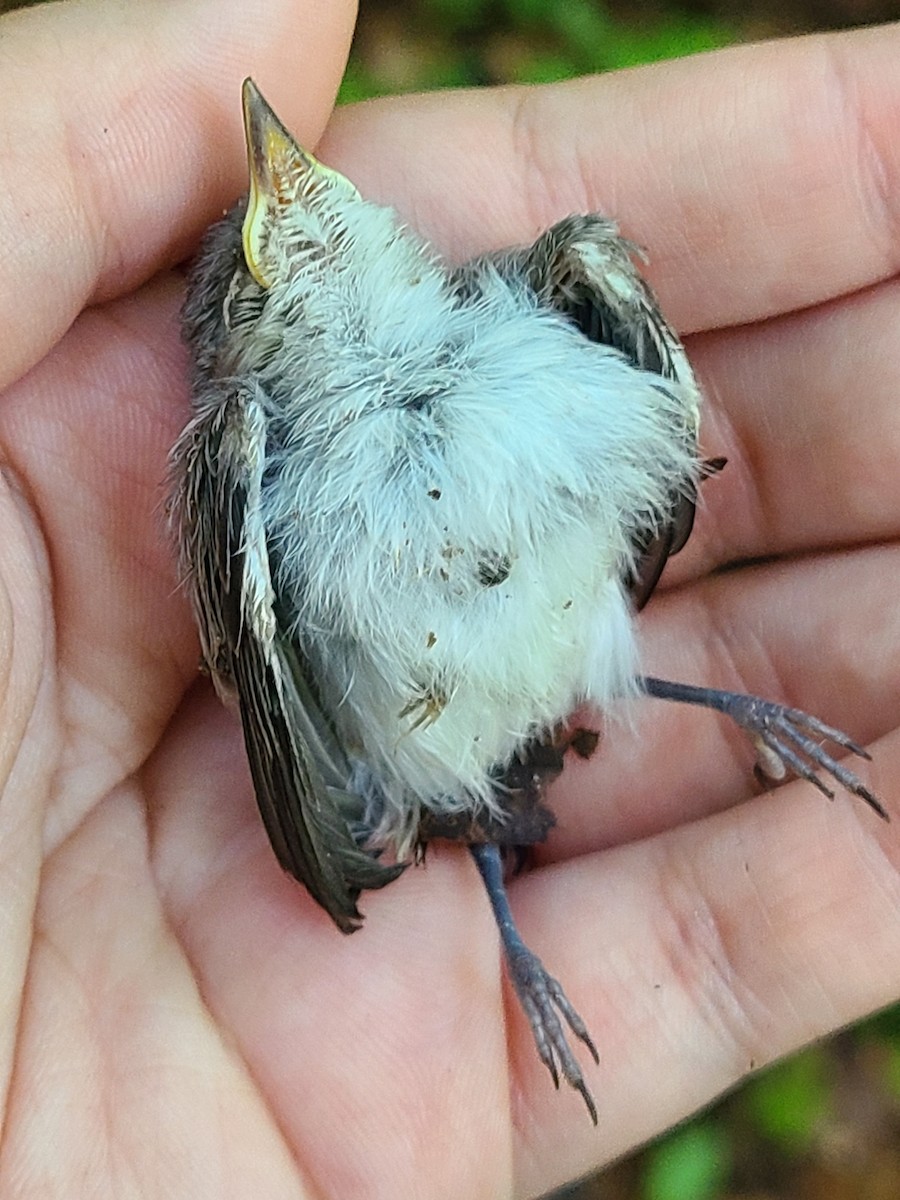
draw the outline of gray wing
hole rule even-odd
[[[403,866],[381,866],[373,855],[358,847],[344,811],[350,798],[344,790],[350,767],[305,675],[301,652],[287,636],[279,619],[259,501],[265,457],[265,417],[257,385],[229,380],[207,385],[195,401],[197,415],[183,433],[173,453],[174,492],[173,517],[179,535],[185,572],[192,585],[204,656],[220,691],[236,696],[258,805],[280,866],[302,883],[345,933],[353,931],[362,919],[355,903],[361,890],[381,887],[398,876]]]
[[[700,395],[681,343],[661,313],[657,300],[633,263],[641,254],[639,248],[620,236],[614,223],[598,216],[572,216],[551,227],[529,248],[492,255],[490,260],[500,273],[524,276],[539,298],[567,316],[590,340],[612,346],[640,368],[678,382],[686,398],[683,436],[692,449],[697,445]],[[629,585],[635,607],[641,608],[651,596],[669,556],[681,549],[692,532],[697,493],[680,479],[672,493],[669,519],[663,528],[640,530],[635,535],[636,563]]]

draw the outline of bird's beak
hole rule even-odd
[[[302,199],[309,201],[318,189],[335,190],[344,198],[360,198],[357,190],[344,176],[325,166],[299,145],[278,118],[251,78],[246,78],[242,88],[243,113],[250,179],[250,193],[242,233],[244,255],[248,269],[261,287],[267,289],[274,281],[274,273],[266,251],[270,233],[284,210]]]
[[[243,113],[250,179],[250,194],[242,232],[244,254],[248,268],[256,281],[264,289],[272,284],[265,260],[265,235],[281,209],[295,199],[304,176],[319,166],[316,160],[301,148],[280,121],[253,81],[247,77],[242,88]]]

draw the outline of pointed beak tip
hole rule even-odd
[[[252,79],[248,77],[242,86],[243,114],[245,140],[252,174],[256,175],[258,181],[277,172],[276,163],[280,160],[288,160],[302,154],[301,149],[264,97]]]
[[[278,121],[273,112],[255,83],[251,77],[247,77],[242,86],[242,104],[245,135],[249,146],[261,145],[266,127]]]
[[[242,84],[243,121],[250,180],[248,204],[242,231],[242,239],[246,264],[258,284],[265,289],[271,285],[271,265],[266,258],[263,233],[270,225],[280,203],[290,197],[300,150],[250,76]]]

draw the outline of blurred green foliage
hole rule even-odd
[[[729,1136],[718,1120],[707,1117],[682,1126],[646,1150],[641,1183],[641,1200],[716,1200],[730,1175],[731,1151]]]
[[[802,1153],[810,1148],[823,1121],[830,1111],[832,1097],[827,1054],[822,1047],[814,1047],[776,1066],[750,1081],[744,1088],[743,1105],[750,1121],[765,1139],[789,1153]]]
[[[362,0],[359,25],[350,64],[339,99],[343,103],[394,92],[505,82],[550,82],[576,75],[679,56],[737,41],[740,31],[729,21],[670,5],[659,8],[648,6],[640,19],[624,17],[599,0],[424,0],[402,6],[385,1]]]
[[[617,1168],[564,1194],[567,1200],[631,1199],[650,1200],[725,1200],[747,1196],[789,1200],[817,1194],[804,1179],[833,1171],[831,1196],[858,1199],[870,1195],[865,1182],[870,1159],[887,1178],[891,1196],[900,1195],[900,1006],[896,1006],[832,1040],[810,1048],[762,1072],[716,1106],[665,1135],[632,1158],[628,1177]],[[844,1146],[844,1163],[834,1148]]]
[[[885,1083],[900,1104],[900,1037],[895,1044],[888,1046],[885,1067]]]
[[[896,1200],[900,1193],[900,1004],[857,1026],[768,1068],[722,1100],[596,1176],[564,1188],[543,1200],[827,1200]]]
[[[898,1113],[900,1113],[900,1004],[884,1011],[859,1027],[857,1031],[857,1037],[861,1043],[872,1044],[880,1051],[883,1057],[883,1082],[894,1099]],[[900,1195],[900,1184],[898,1184],[898,1195]]]
[[[567,75],[604,70],[684,55],[728,44],[736,39],[735,30],[723,22],[675,9],[648,22],[637,23],[614,17],[604,5],[587,0],[563,0],[550,4],[527,0],[503,0],[512,21],[518,20],[535,31],[548,30],[558,44],[562,56],[554,61],[565,63]],[[538,73],[543,71],[542,59],[539,54],[534,62]]]

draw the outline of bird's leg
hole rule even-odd
[[[879,800],[854,773],[830,755],[816,739],[829,741],[864,759],[870,759],[870,755],[841,731],[829,726],[805,712],[751,695],[701,687],[645,676],[638,680],[646,694],[662,699],[710,708],[726,715],[748,734],[758,753],[758,771],[769,780],[780,781],[791,771],[810,782],[831,800],[835,794],[816,771],[823,771],[848,791],[860,797],[883,819],[889,820],[888,814]]]
[[[563,1021],[598,1062],[598,1053],[583,1021],[572,1006],[558,981],[548,973],[537,956],[525,945],[515,925],[508,902],[504,882],[504,865],[522,868],[531,846],[544,841],[556,820],[542,801],[546,786],[561,773],[567,749],[583,758],[591,757],[599,736],[588,729],[561,727],[540,738],[529,741],[497,777],[497,814],[482,808],[467,812],[425,812],[419,827],[419,853],[423,855],[426,843],[438,837],[467,844],[482,876],[499,930],[508,971],[533,1033],[539,1055],[558,1088],[560,1075],[582,1095],[592,1120],[597,1123],[597,1109],[567,1039]]]
[[[588,1049],[595,1061],[600,1062],[597,1050],[582,1019],[567,998],[559,982],[548,973],[538,957],[524,943],[515,924],[509,905],[503,878],[503,861],[500,848],[496,844],[482,843],[469,847],[484,882],[499,930],[509,974],[523,1009],[530,1023],[538,1053],[558,1089],[560,1072],[569,1085],[581,1093],[594,1125],[598,1119],[596,1105],[567,1039],[560,1015],[571,1031]]]

